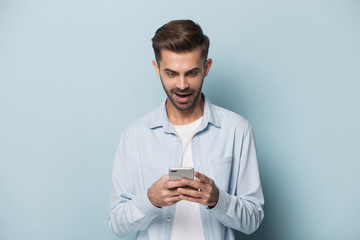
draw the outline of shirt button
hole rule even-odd
[[[167,222],[170,223],[171,222],[171,218],[167,218]]]

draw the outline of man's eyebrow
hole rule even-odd
[[[200,68],[196,67],[197,68],[194,68],[186,72],[186,74],[194,72],[196,72],[200,71]]]
[[[196,72],[200,71],[200,68],[198,67],[196,67],[192,69],[185,72],[187,73],[184,74],[190,74],[188,73]],[[180,74],[176,71],[172,70],[168,68],[166,68],[162,71],[167,72],[169,72],[175,74]]]
[[[175,71],[167,68],[166,68],[162,71],[166,72],[177,73],[179,73]]]

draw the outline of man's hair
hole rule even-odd
[[[201,57],[205,60],[207,59],[210,42],[208,37],[204,35],[202,30],[200,26],[191,20],[173,20],[159,28],[152,39],[152,45],[154,50],[156,61],[159,63],[161,60],[161,50],[164,49],[177,53],[181,53],[190,52],[199,47],[201,47]]]

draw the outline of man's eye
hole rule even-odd
[[[167,75],[172,78],[176,76],[176,74],[168,72]]]
[[[187,75],[191,77],[195,77],[197,74],[197,72],[189,72]]]

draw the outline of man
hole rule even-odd
[[[258,228],[264,216],[263,207],[264,202],[258,169],[254,138],[251,127],[245,119],[234,113],[214,105],[201,92],[202,84],[212,65],[212,60],[207,58],[209,46],[209,38],[202,33],[201,27],[190,20],[176,20],[168,23],[157,30],[152,40],[156,60],[153,61],[153,65],[167,95],[166,101],[158,108],[129,125],[122,134],[115,159],[113,171],[113,187],[109,223],[114,232],[121,237],[135,233],[138,239],[235,239],[231,228],[250,234]],[[168,168],[182,166],[195,168],[195,180],[184,179],[177,181],[169,181]]]

